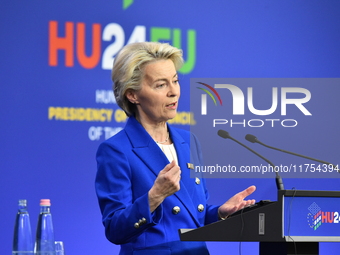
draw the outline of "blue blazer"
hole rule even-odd
[[[200,146],[195,136],[187,131],[167,126],[176,150],[181,173],[180,190],[174,194],[166,198],[154,212],[150,212],[148,200],[148,192],[153,185],[158,174],[169,162],[166,156],[142,126],[134,117],[130,117],[123,130],[100,145],[97,152],[97,162],[98,168],[95,185],[101,211],[107,239],[113,243],[122,245],[120,254],[128,255],[179,254],[193,254],[197,255],[204,254],[209,254],[204,242],[183,242],[179,240],[178,228],[197,228],[218,220],[218,206],[207,205],[208,194],[204,179],[190,178],[190,169],[188,163],[195,165],[202,164],[202,159]]]

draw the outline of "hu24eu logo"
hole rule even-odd
[[[316,230],[324,224],[335,223],[339,223],[340,219],[339,216],[339,212],[322,211],[320,207],[314,202],[308,207],[309,213],[307,214],[307,218],[308,224],[312,229]]]

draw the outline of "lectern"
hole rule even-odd
[[[262,255],[303,255],[315,255],[319,254],[319,242],[340,242],[340,191],[318,191],[296,190],[279,190],[277,201],[261,201],[250,207],[237,212],[226,219],[195,229],[179,229],[180,239],[183,241],[221,241],[260,242],[259,254]]]

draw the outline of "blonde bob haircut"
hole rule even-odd
[[[183,64],[182,51],[166,43],[152,42],[139,42],[126,45],[117,55],[115,58],[112,70],[113,91],[117,103],[125,112],[128,116],[135,115],[136,111],[136,106],[129,101],[125,95],[128,90],[140,91],[141,87],[141,81],[144,75],[143,70],[146,65],[157,60],[172,60],[176,69],[179,70]]]

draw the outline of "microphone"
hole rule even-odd
[[[277,148],[267,145],[258,140],[256,136],[249,134],[247,134],[244,138],[250,142],[254,143],[258,143],[268,148],[272,149],[289,154],[304,158],[314,161],[322,163],[328,165],[330,165],[340,173],[339,169],[334,165],[328,162],[321,160],[313,158],[299,154],[292,152]]]
[[[228,132],[224,130],[219,130],[218,133],[219,136],[225,139],[230,139],[244,147],[264,160],[273,167],[274,170],[276,174],[276,185],[278,190],[284,190],[284,187],[283,182],[281,177],[277,171],[275,171],[275,165],[270,161],[266,158],[261,155],[244,144],[230,136]]]

